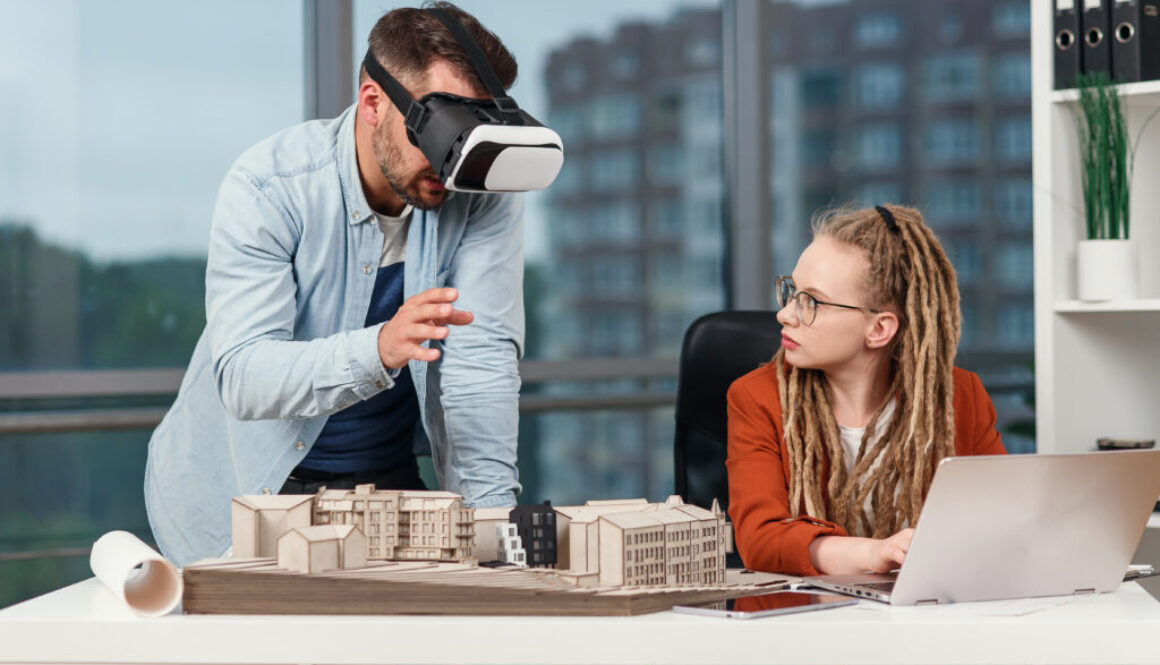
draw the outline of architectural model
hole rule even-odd
[[[731,532],[716,501],[709,510],[685,503],[676,495],[660,504],[641,499],[587,502],[584,506],[553,507],[549,504],[475,510],[463,507],[461,496],[449,492],[376,490],[373,485],[361,485],[352,490],[321,490],[315,495],[254,495],[234,498],[232,507],[234,558],[276,558],[279,568],[310,574],[334,570],[352,570],[387,561],[444,561],[475,566],[477,553],[480,560],[543,568],[568,584],[589,587],[718,585],[725,580],[725,554],[731,547]]]

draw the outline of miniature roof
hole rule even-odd
[[[636,498],[634,499],[597,500],[590,500],[585,503],[585,507],[614,506],[631,506],[635,505],[648,504],[647,499],[641,498]]]
[[[642,514],[646,514],[650,517],[660,522],[668,524],[689,524],[698,520],[684,511],[672,509],[666,506],[662,506],[664,509]]]
[[[718,516],[710,511],[695,505],[688,504],[686,505],[674,507],[674,511],[680,511],[700,520],[715,520]]]
[[[355,532],[362,534],[354,525],[319,525],[292,529],[281,536],[278,540],[294,535],[308,542],[317,542],[333,540],[345,540]]]
[[[640,512],[620,512],[602,515],[599,519],[610,523],[624,529],[649,528],[655,528],[663,526],[653,515]]]
[[[486,508],[476,508],[474,514],[474,519],[477,521],[507,520],[510,515],[511,507],[490,507]]]
[[[314,495],[244,495],[233,497],[232,501],[252,510],[290,510],[314,499]]]

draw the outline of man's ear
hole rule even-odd
[[[885,311],[874,314],[874,321],[866,336],[866,344],[868,348],[875,349],[885,347],[891,343],[899,328],[899,321],[897,315],[889,311]]]
[[[382,89],[369,77],[360,83],[358,94],[358,112],[360,120],[365,124],[371,127],[377,127],[385,116],[385,109],[382,108],[384,104],[390,104],[389,100]]]

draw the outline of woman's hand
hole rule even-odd
[[[900,566],[904,560],[912,539],[914,530],[908,527],[885,539],[879,539],[839,536],[825,536],[815,539],[810,546],[811,563],[822,574],[852,574],[870,572],[879,573],[888,572]]]

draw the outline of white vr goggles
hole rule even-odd
[[[450,14],[443,10],[429,9],[450,31],[463,48],[493,99],[478,100],[440,92],[431,93],[415,101],[402,85],[386,71],[369,49],[363,63],[368,74],[384,91],[404,116],[408,138],[426,157],[447,189],[460,191],[509,192],[543,189],[554,181],[563,163],[563,145],[558,134],[537,121],[509,97],[475,41],[464,27]]]

